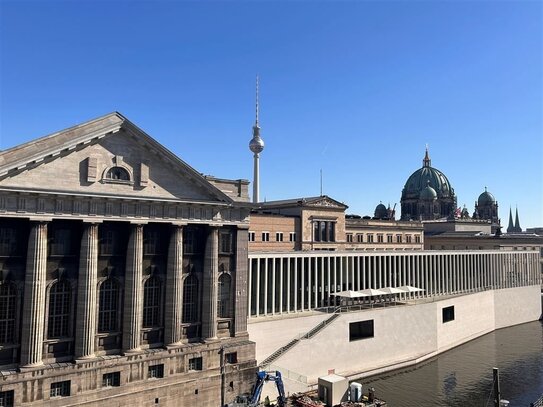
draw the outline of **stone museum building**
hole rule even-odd
[[[204,177],[117,112],[0,152],[0,406],[46,405],[50,406],[97,405],[107,400],[108,405],[214,406],[231,400],[237,394],[249,391],[256,371],[255,344],[249,340],[247,330],[247,259],[250,204],[247,181]]]

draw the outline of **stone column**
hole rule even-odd
[[[234,317],[234,336],[244,336],[248,335],[247,330],[247,321],[250,311],[248,308],[248,295],[247,291],[248,271],[248,230],[239,228],[236,233],[236,256],[235,263],[236,267],[235,276],[235,294]]]
[[[75,342],[75,359],[81,359],[93,358],[95,350],[96,319],[97,295],[98,250],[98,225],[86,223],[82,238],[80,255],[78,281],[76,327]]]
[[[21,356],[20,361],[21,367],[32,367],[42,365],[42,359],[44,332],[45,310],[46,278],[47,246],[47,223],[43,222],[32,222],[31,227],[28,244],[25,278],[23,312],[21,347]]]
[[[143,300],[142,278],[143,248],[143,225],[132,225],[130,236],[127,249],[127,255],[125,273],[125,278],[123,328],[122,348],[124,353],[136,352],[140,350]]]
[[[217,312],[218,290],[218,227],[211,227],[208,234],[205,251],[204,265],[203,288],[202,326],[202,338],[206,340],[212,340],[217,338]]]
[[[165,320],[164,345],[176,345],[182,340],[182,320],[183,288],[182,276],[183,268],[183,226],[173,226],[169,244],[167,264],[167,277],[165,305]]]

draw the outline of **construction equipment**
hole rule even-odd
[[[287,398],[286,397],[281,374],[279,371],[272,372],[260,371],[257,374],[257,379],[252,394],[238,395],[233,403],[229,404],[228,407],[256,407],[260,405],[260,400],[263,387],[266,382],[271,381],[275,382],[278,391],[277,406],[282,407],[286,407]]]

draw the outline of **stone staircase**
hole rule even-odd
[[[338,306],[334,311],[330,317],[323,321],[307,332],[300,335],[283,346],[274,352],[261,362],[260,365],[262,367],[267,366],[274,362],[278,358],[292,348],[298,343],[302,340],[306,339],[310,339],[336,319],[339,315],[340,309]]]

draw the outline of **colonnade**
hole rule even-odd
[[[29,234],[23,300],[20,364],[23,368],[41,365],[43,359],[44,327],[46,316],[46,305],[48,222],[32,221]],[[75,311],[74,359],[89,359],[95,356],[95,340],[97,331],[98,253],[98,223],[85,223],[80,249],[77,289],[77,299]],[[122,321],[122,353],[139,352],[142,333],[143,287],[143,224],[132,224],[126,254],[123,316]],[[168,248],[165,293],[164,324],[164,347],[175,346],[182,342],[183,269],[183,225],[172,225]],[[202,340],[212,340],[217,338],[217,319],[219,243],[219,226],[207,225],[209,230],[205,248],[203,282],[202,323]],[[246,256],[239,258],[239,253],[247,253],[247,230],[238,228],[235,282],[234,292],[240,297],[242,303],[246,304]],[[246,306],[240,307],[236,304],[234,316],[234,334],[246,334]],[[245,312],[242,316],[237,312]]]
[[[360,290],[371,288],[398,287],[404,285],[410,285],[424,290],[417,293],[408,294],[408,298],[415,298],[465,293],[487,289],[497,289],[541,284],[540,256],[537,251],[517,251],[513,252],[501,251],[442,251],[425,253],[417,252],[387,253],[304,252],[283,254],[249,254],[248,308],[250,317],[305,311],[333,305],[332,294],[344,290]]]

